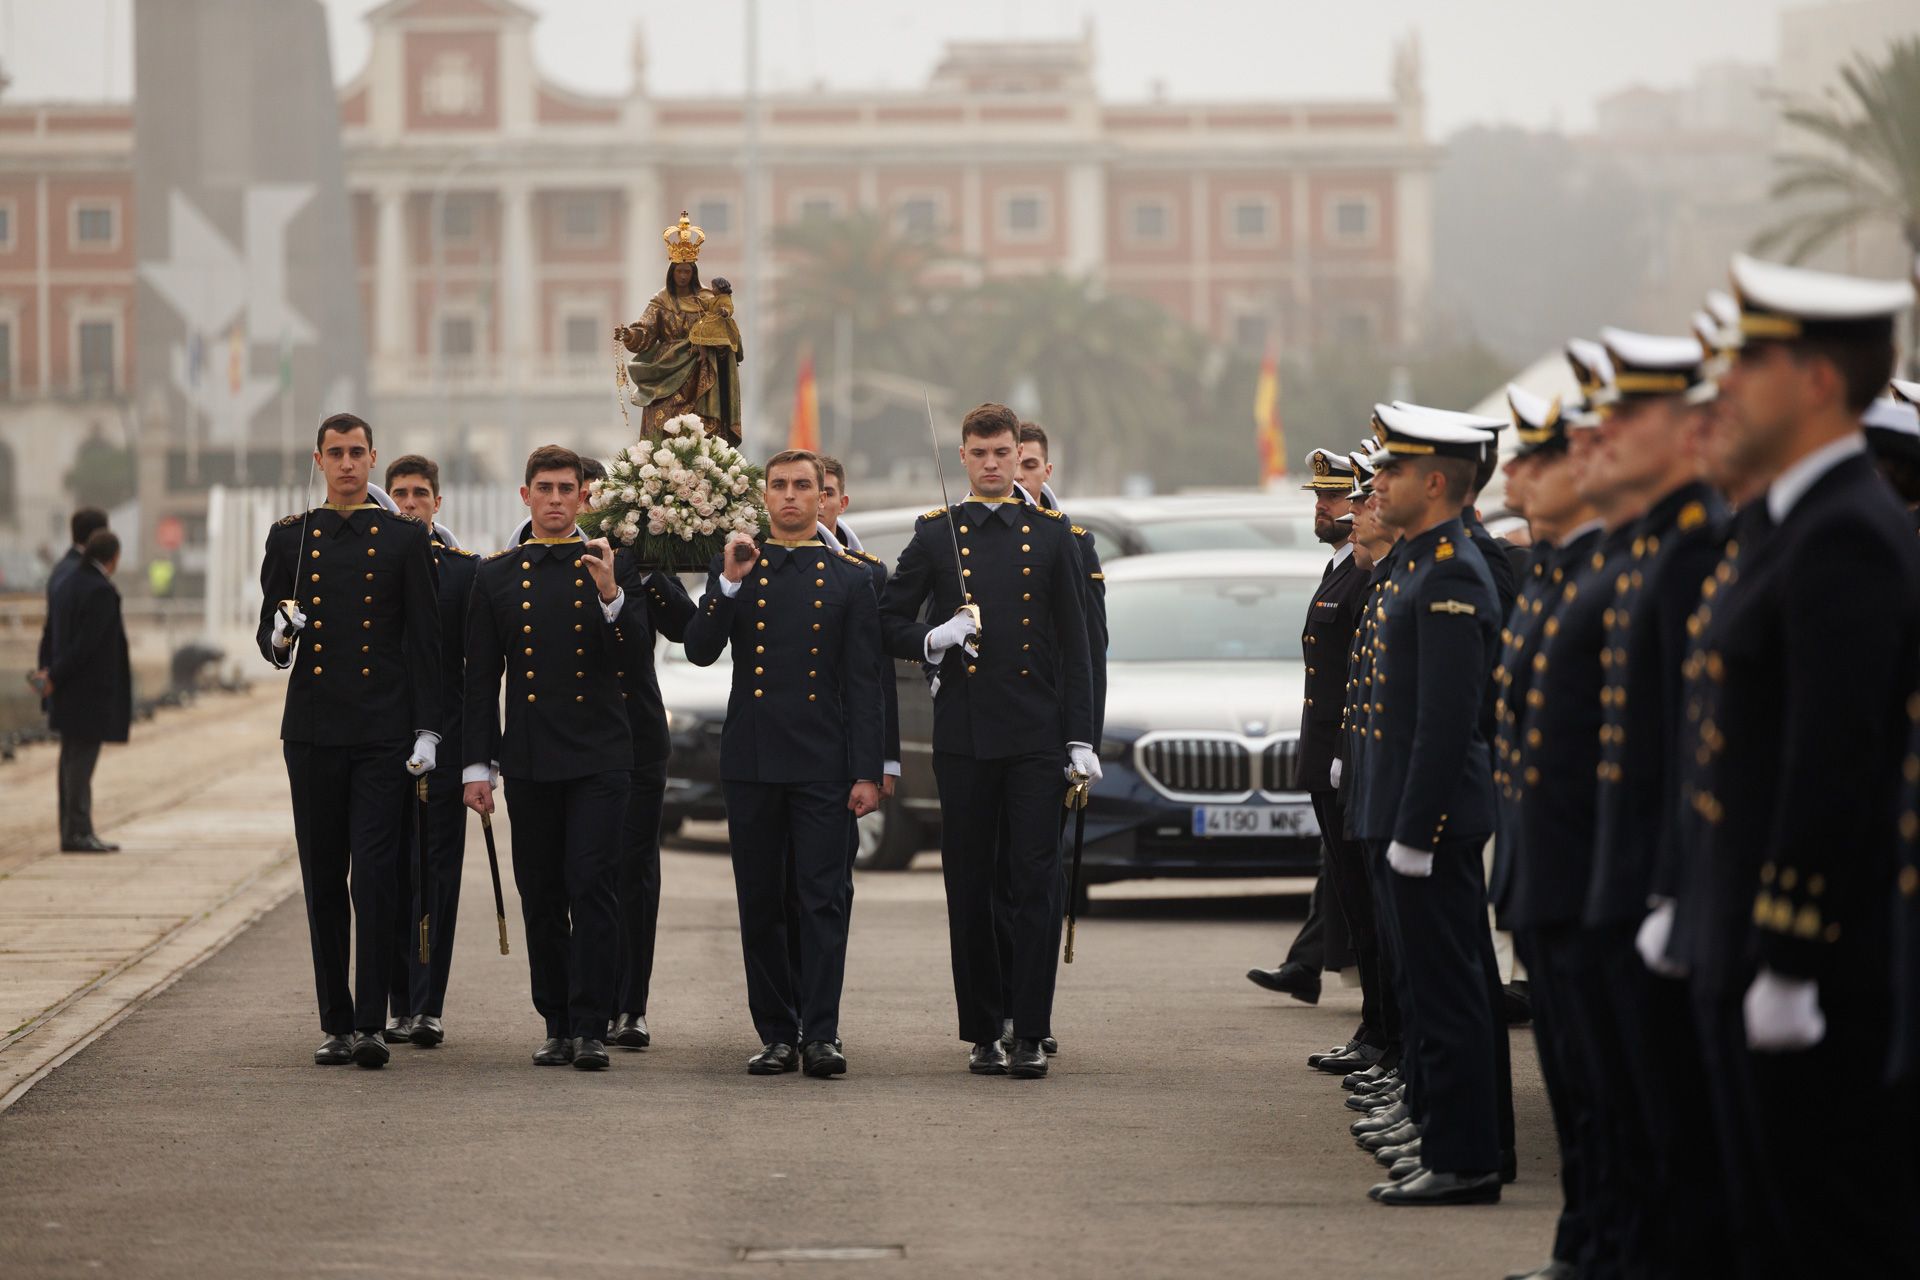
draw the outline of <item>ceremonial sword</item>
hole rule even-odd
[[[429,809],[428,800],[428,779],[423,775],[416,779],[415,791],[418,801],[415,839],[417,863],[417,882],[419,888],[421,913],[418,925],[418,960],[423,965],[430,964],[430,903],[428,879],[427,830]]]
[[[277,603],[290,625],[291,614],[298,609],[299,562],[305,542],[307,526],[311,511],[312,481],[317,468],[317,457],[310,459],[310,468],[304,494],[306,501],[303,509],[299,540],[292,558],[292,574],[291,587],[294,595]],[[289,663],[291,663],[292,635],[289,634]]]
[[[982,616],[979,606],[972,602],[971,594],[966,582],[953,507],[945,484],[938,433],[930,403],[930,395],[923,389],[923,399],[925,403],[937,475],[941,490],[954,552],[954,565],[964,603],[956,610],[956,614],[964,612],[971,616],[975,625],[975,642],[983,633]],[[967,647],[963,640],[963,650]]]
[[[1070,774],[1070,783],[1065,799],[1065,807],[1074,812],[1074,839],[1066,927],[1064,963],[1072,964],[1074,956],[1076,906],[1080,893],[1086,809],[1090,801],[1091,778],[1077,771]]]
[[[480,816],[485,839],[498,925],[500,950],[501,955],[509,955],[509,945],[504,913],[504,901],[495,841],[490,814],[482,812]]]

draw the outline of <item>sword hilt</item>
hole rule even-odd
[[[1070,810],[1086,808],[1090,802],[1091,778],[1087,775],[1076,771],[1069,774],[1069,786],[1064,799],[1064,807]]]
[[[430,951],[429,930],[430,918],[428,914],[423,914],[419,922],[419,938],[418,959],[422,965],[430,963]]]
[[[1075,918],[1070,914],[1067,921],[1065,944],[1064,964],[1073,964],[1074,956],[1075,926]]]
[[[415,784],[415,793],[420,803],[424,804],[428,802],[428,784],[426,776],[422,775],[417,778]]]
[[[490,813],[483,812],[479,814],[483,829],[491,832],[491,817]]]
[[[509,955],[509,946],[506,922],[503,916],[498,916],[497,919],[499,936],[500,954]]]

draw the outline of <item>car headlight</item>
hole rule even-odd
[[[1098,755],[1102,761],[1120,761],[1125,759],[1133,748],[1133,741],[1124,739],[1107,737],[1099,742]]]

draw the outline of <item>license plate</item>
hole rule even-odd
[[[1197,837],[1306,837],[1320,834],[1312,808],[1301,806],[1236,806],[1194,806],[1191,833]]]

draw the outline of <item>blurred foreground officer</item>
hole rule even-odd
[[[382,1067],[390,1058],[381,1033],[402,931],[396,920],[410,778],[431,771],[436,763],[442,677],[438,608],[428,526],[368,501],[368,483],[376,458],[369,424],[344,412],[322,421],[313,460],[325,478],[328,501],[308,512],[285,517],[269,531],[261,572],[262,602],[257,638],[261,653],[278,668],[291,667],[281,731],[291,791],[324,1041],[315,1063]],[[348,982],[349,946],[357,965],[351,989]]]
[[[1375,416],[1387,454],[1374,479],[1383,518],[1404,531],[1400,555],[1379,607],[1374,678],[1386,688],[1372,718],[1367,795],[1370,830],[1392,832],[1374,846],[1390,870],[1390,903],[1402,952],[1408,1040],[1416,1047],[1419,1086],[1413,1119],[1421,1168],[1401,1180],[1379,1184],[1369,1194],[1387,1205],[1485,1203],[1500,1199],[1503,1167],[1512,1161],[1498,1113],[1505,1027],[1498,1015],[1500,982],[1487,920],[1482,849],[1494,826],[1490,747],[1479,734],[1481,702],[1496,646],[1498,600],[1491,576],[1459,517],[1469,488],[1492,439],[1488,432],[1381,405]]]
[[[103,743],[128,741],[132,708],[129,654],[119,592],[110,581],[119,563],[120,545],[117,536],[103,527],[88,534],[80,564],[65,575],[53,599],[47,630],[56,638],[48,656],[45,684],[49,697],[51,728],[61,736],[58,782],[63,853],[110,853],[120,846],[102,840],[93,829],[90,785]]]
[[[1857,1074],[1876,1081],[1887,1060],[1892,1019],[1891,903],[1896,901],[1896,809],[1920,637],[1920,556],[1910,519],[1867,456],[1859,418],[1888,380],[1895,319],[1914,302],[1910,286],[1834,276],[1734,258],[1743,345],[1721,383],[1732,444],[1751,472],[1772,478],[1708,585],[1689,627],[1700,631],[1702,677],[1691,685],[1680,747],[1704,764],[1688,802],[1703,846],[1677,910],[1713,1089],[1734,1105],[1716,1111],[1724,1170],[1759,1174],[1736,1203],[1735,1240],[1749,1251],[1736,1261],[1755,1274],[1909,1274],[1920,1251],[1908,1096],[1891,1092],[1870,1120],[1857,1112],[1857,1095],[1834,1084]]]
[[[400,859],[397,882],[400,903],[412,906],[397,913],[399,957],[393,967],[390,1014],[383,1036],[390,1043],[406,1041],[429,1048],[444,1041],[443,1013],[455,935],[465,846],[466,818],[458,751],[450,748],[428,775],[427,829],[424,834],[428,865],[426,886],[414,885],[417,860],[411,855],[414,826],[420,821],[420,805],[411,799],[406,803],[407,855]],[[469,600],[479,561],[477,554],[461,549],[438,520],[442,504],[437,463],[420,455],[404,455],[386,467],[383,486],[398,511],[433,530],[430,544],[436,577],[441,659],[440,722],[434,727],[442,742],[461,743],[465,634]],[[418,958],[415,924],[422,914],[431,915],[430,961],[423,965]]]
[[[620,673],[635,656],[619,621],[628,602],[615,578],[613,550],[603,541],[585,542],[575,523],[583,502],[583,466],[572,450],[548,444],[528,457],[522,496],[531,513],[532,537],[483,561],[475,578],[466,633],[463,774],[465,804],[484,815],[493,812],[494,769],[505,776],[513,832],[512,865],[522,907],[534,1006],[545,1021],[546,1039],[533,1062],[597,1071],[610,1065],[602,1038],[613,1015],[618,937],[618,874],[621,831],[627,805],[634,748],[621,696]],[[502,675],[506,684],[504,729],[499,712]]]
[[[1099,779],[1081,566],[1070,527],[1060,511],[1028,505],[1014,491],[1019,419],[1003,405],[983,403],[963,420],[961,453],[971,490],[965,502],[922,515],[888,585],[880,617],[889,654],[938,664],[939,686],[934,698],[934,765],[942,809],[942,858],[960,1039],[970,1043],[969,1069],[975,1073],[1044,1077],[1065,893],[1058,837],[1069,771]],[[1005,1008],[1000,958],[995,936],[994,875],[1003,825],[1013,891],[1012,1008]],[[1015,1021],[1012,1059],[1001,1044],[1003,1016]],[[961,608],[967,602],[979,608],[981,624]],[[918,621],[924,606],[933,625]]]
[[[792,449],[768,459],[765,493],[771,535],[763,547],[736,533],[710,570],[707,589],[687,630],[686,655],[696,665],[709,666],[730,649],[733,675],[720,756],[751,1014],[764,1048],[747,1062],[750,1075],[778,1075],[798,1069],[822,1079],[846,1072],[838,1025],[847,938],[847,849],[852,823],[879,806],[884,711],[878,684],[880,645],[877,606],[865,561],[828,549],[817,535],[822,468],[816,454]],[[787,941],[790,870],[802,934],[797,968]]]
[[[52,656],[54,640],[54,602],[60,586],[85,559],[85,544],[93,533],[108,528],[108,516],[97,508],[85,507],[76,510],[70,518],[71,546],[50,568],[45,591],[46,611],[34,670],[27,674],[27,681],[41,701],[41,711],[50,711],[48,670]],[[63,774],[57,772],[58,810],[62,846],[71,843],[72,830]]]

